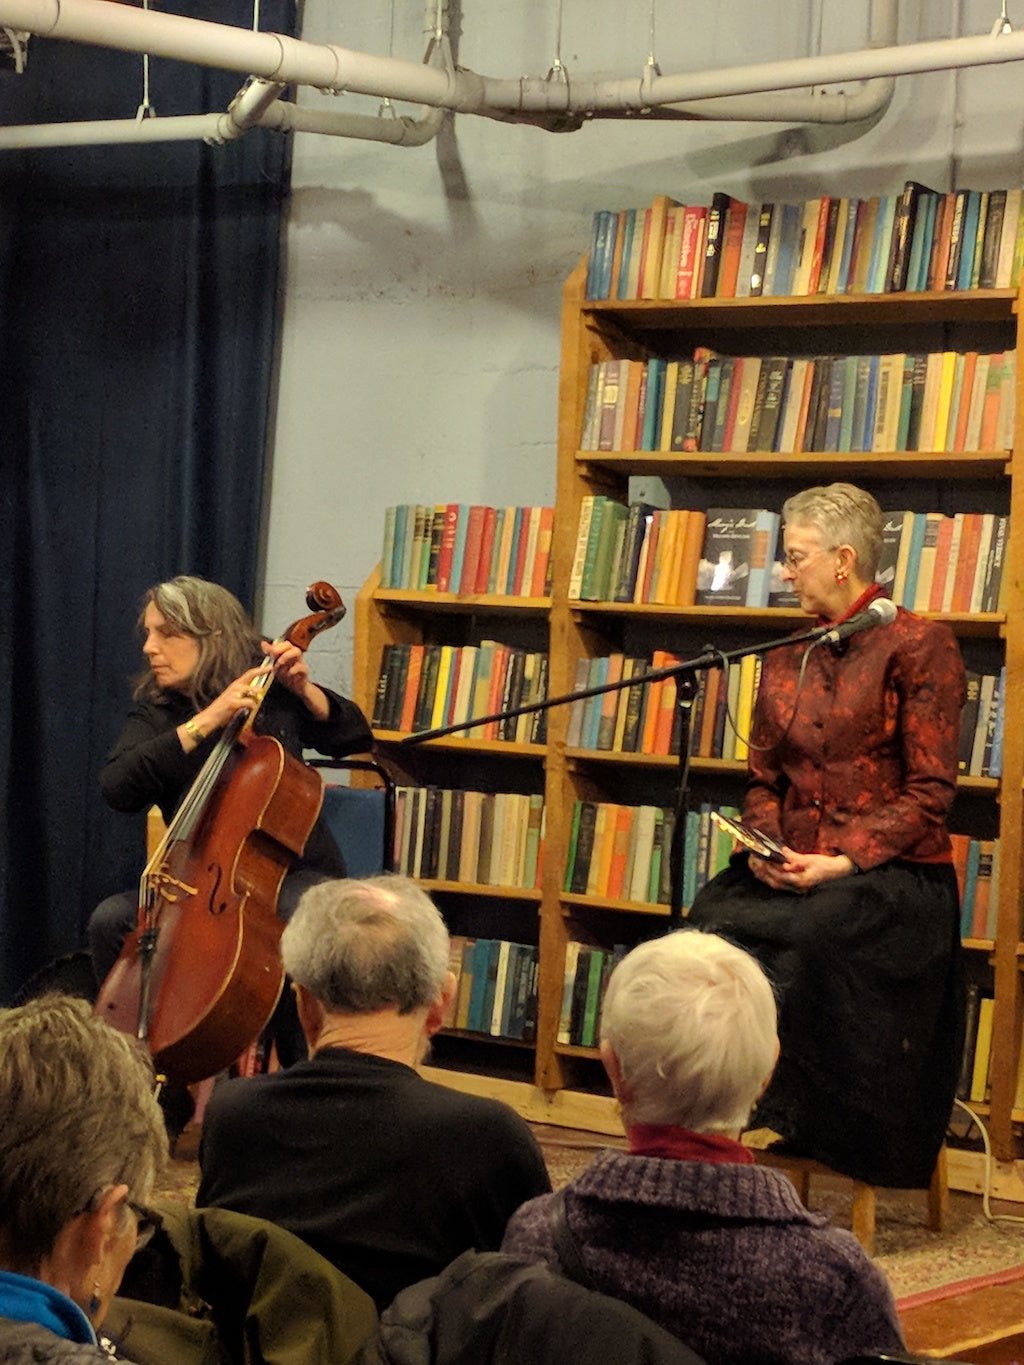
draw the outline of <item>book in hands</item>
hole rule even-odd
[[[760,830],[745,824],[718,811],[711,811],[711,819],[722,829],[731,834],[736,841],[755,855],[773,863],[784,863],[788,861],[787,855],[782,845]]]

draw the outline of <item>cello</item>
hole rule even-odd
[[[138,921],[99,992],[95,1012],[122,1031],[134,1034],[150,1051],[159,1072],[182,1084],[194,1083],[227,1068],[259,1034],[273,1013],[285,978],[278,948],[282,927],[275,911],[281,884],[293,858],[300,855],[320,813],[324,790],[318,772],[287,752],[276,737],[254,733],[253,724],[273,678],[272,659],[266,655],[251,687],[253,707],[240,709],[224,728],[141,875]],[[322,580],[310,586],[305,600],[312,613],[291,624],[282,637],[304,652],[317,635],[341,621],[346,609],[335,588]]]

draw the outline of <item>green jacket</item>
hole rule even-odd
[[[220,1209],[193,1209],[170,1203],[159,1205],[164,1227],[147,1249],[133,1259],[102,1328],[137,1365],[319,1365],[360,1365],[377,1337],[377,1313],[370,1297],[299,1238],[267,1221]]]

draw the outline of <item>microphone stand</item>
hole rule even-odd
[[[398,742],[400,747],[412,747],[479,726],[544,711],[584,699],[672,678],[677,679],[676,710],[680,740],[674,799],[675,816],[669,852],[670,893],[669,914],[669,931],[679,927],[682,921],[683,872],[685,848],[685,809],[689,778],[690,721],[693,704],[697,694],[697,674],[703,670],[722,666],[751,655],[763,655],[783,646],[804,643],[817,644],[830,632],[832,626],[821,626],[797,635],[789,635],[731,651],[722,651],[706,645],[700,655],[626,679],[577,690],[566,694],[408,735]]]

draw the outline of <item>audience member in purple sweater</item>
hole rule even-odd
[[[904,1344],[888,1284],[850,1233],[829,1228],[825,1217],[805,1211],[786,1176],[757,1164],[737,1139],[777,1060],[776,1008],[770,984],[754,958],[717,935],[684,929],[642,945],[627,955],[610,977],[603,1008],[601,1052],[628,1130],[629,1151],[605,1151],[564,1191],[564,1215],[593,1287],[631,1303],[716,1365],[826,1365],[868,1350],[900,1350]],[[546,1194],[522,1205],[509,1222],[501,1250],[536,1259],[564,1271],[556,1246],[560,1197]]]

